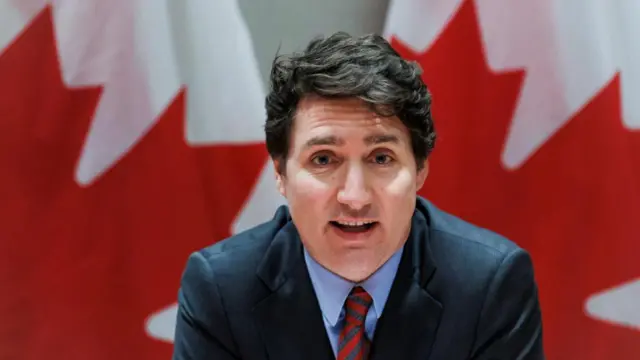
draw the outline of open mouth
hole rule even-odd
[[[345,222],[331,221],[330,224],[335,227],[345,232],[354,233],[359,233],[369,231],[378,223],[374,221],[356,222]]]

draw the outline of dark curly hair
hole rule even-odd
[[[266,97],[266,110],[267,116],[265,126],[267,150],[272,158],[280,161],[281,167],[277,170],[283,174],[290,144],[290,135],[298,102],[306,95],[313,94],[328,98],[343,98],[354,97],[362,99],[380,116],[397,116],[409,130],[415,159],[419,169],[431,152],[435,144],[436,136],[431,111],[431,96],[421,77],[422,71],[418,64],[403,59],[382,36],[372,34],[356,37],[344,32],[338,32],[326,38],[320,37],[312,40],[303,52],[290,55],[275,55],[270,76],[270,91]]]

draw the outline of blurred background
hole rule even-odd
[[[338,0],[97,1],[0,0],[0,355],[0,359],[157,359],[170,358],[179,281],[188,253],[270,218],[284,200],[277,194],[263,141],[265,84],[274,54],[301,50],[311,38],[341,30],[357,35],[373,32],[384,35],[403,56],[420,63],[434,98],[433,112],[439,137],[432,159],[430,175],[421,193],[444,209],[511,238],[532,253],[542,303],[545,345],[548,359],[640,359],[640,182],[640,42],[639,3],[598,1]]]

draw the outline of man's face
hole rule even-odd
[[[308,251],[321,265],[344,278],[357,282],[365,279],[378,269],[393,253],[403,246],[410,230],[411,218],[415,207],[416,193],[425,180],[428,170],[427,162],[419,172],[412,150],[409,132],[399,119],[379,117],[358,99],[332,100],[315,97],[307,97],[300,101],[291,134],[289,156],[286,162],[286,173],[277,175],[279,190],[287,199],[293,220]]]

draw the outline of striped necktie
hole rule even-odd
[[[369,341],[366,337],[365,332],[365,321],[366,315],[372,303],[372,298],[363,288],[358,286],[353,288],[345,303],[345,322],[339,338],[338,353],[337,360],[365,360],[369,349]]]

